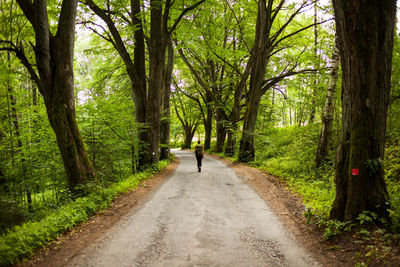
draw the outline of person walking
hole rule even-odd
[[[198,172],[201,172],[202,160],[202,159],[204,156],[203,150],[203,146],[201,145],[200,140],[198,140],[197,145],[195,147],[195,154],[197,162],[198,170]]]

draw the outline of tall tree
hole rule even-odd
[[[306,0],[297,5],[292,6],[292,14],[288,15],[286,21],[279,25],[273,24],[278,18],[279,13],[284,9],[286,1],[282,0],[276,4],[274,0],[257,0],[258,9],[257,14],[255,38],[248,64],[250,65],[250,75],[249,88],[246,99],[246,108],[241,140],[240,143],[239,160],[246,162],[254,160],[254,134],[257,118],[258,110],[261,98],[267,91],[286,77],[307,71],[306,70],[296,71],[298,62],[294,63],[291,66],[287,65],[279,75],[269,79],[265,78],[267,69],[267,65],[273,55],[285,49],[286,48],[281,46],[283,41],[313,26],[314,24],[309,25],[287,33],[287,26],[307,7],[314,2]]]
[[[174,63],[174,50],[173,45],[171,40],[168,40],[167,55],[168,55],[166,67],[164,71],[162,93],[161,113],[160,132],[160,158],[161,160],[169,158],[169,154],[170,152],[169,148],[170,130],[170,103],[171,85]]]
[[[335,170],[336,196],[330,214],[331,218],[339,220],[347,220],[354,219],[360,213],[365,210],[376,212],[380,216],[388,216],[387,208],[388,195],[384,178],[384,170],[382,163],[384,156],[384,147],[387,111],[390,92],[394,26],[396,15],[396,0],[381,1],[377,0],[370,1],[356,0],[358,1],[333,0],[339,44],[339,48],[343,75],[342,84],[342,130]]]
[[[47,1],[43,0],[34,1],[24,0],[17,0],[17,2],[33,28],[35,36],[35,42],[34,46],[35,56],[35,63],[30,62],[25,54],[22,42],[16,44],[11,41],[1,41],[9,46],[2,48],[14,52],[29,72],[31,77],[38,87],[44,99],[48,117],[51,126],[56,134],[57,142],[63,162],[69,186],[72,191],[75,191],[75,187],[79,184],[96,179],[96,175],[88,156],[75,118],[74,86],[73,67],[75,28],[75,24],[77,9],[77,0],[63,1],[56,30],[56,35],[52,33],[47,10]]]
[[[328,143],[331,133],[332,124],[333,120],[335,103],[335,96],[337,84],[338,75],[339,71],[339,61],[338,40],[335,36],[335,41],[334,48],[332,54],[332,63],[330,73],[330,78],[327,90],[324,111],[322,117],[322,124],[320,136],[318,144],[315,162],[317,167],[324,161],[328,153]]]
[[[195,134],[200,121],[198,111],[194,106],[193,103],[190,103],[192,99],[188,99],[184,100],[181,95],[181,90],[177,90],[173,95],[173,102],[176,116],[177,116],[181,124],[184,131],[184,141],[182,145],[182,149],[190,149],[191,147],[192,140]]]
[[[113,10],[109,2],[104,10],[91,0],[84,1],[107,25],[110,33],[105,33],[101,36],[113,45],[123,60],[132,85],[133,98],[135,103],[136,113],[136,121],[144,127],[139,133],[139,139],[141,143],[141,149],[139,153],[139,166],[143,166],[148,164],[157,162],[159,157],[160,125],[161,110],[160,110],[163,81],[162,77],[165,69],[165,56],[167,47],[172,34],[186,13],[194,9],[206,0],[202,0],[194,4],[183,9],[175,21],[169,25],[170,19],[170,13],[175,1],[166,0],[165,3],[157,0],[150,0],[150,31],[149,36],[145,36],[143,25],[144,10],[142,10],[140,0],[131,0],[131,18],[129,19],[119,11]],[[134,31],[134,57],[132,60],[128,47],[121,34],[122,30],[116,27],[120,25],[113,20],[113,15],[119,16],[121,20],[129,25]],[[149,56],[148,73],[148,80],[146,74],[146,61],[145,46],[146,42]]]

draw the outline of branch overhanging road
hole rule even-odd
[[[132,211],[102,238],[67,265],[72,266],[318,266],[315,261],[289,237],[282,224],[258,195],[238,178],[232,169],[221,162],[206,155],[203,161],[202,172],[198,174],[194,152],[176,150],[175,155],[180,158],[180,164],[174,173],[140,209]]]

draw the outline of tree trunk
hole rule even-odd
[[[336,197],[331,210],[331,218],[339,220],[350,220],[356,218],[362,211],[367,210],[374,212],[381,217],[388,217],[387,205],[388,201],[388,195],[384,178],[384,169],[381,163],[384,157],[384,147],[387,111],[389,99],[394,26],[396,11],[396,0],[384,1],[370,1],[368,5],[358,1],[334,0],[333,3],[335,12],[341,62],[343,71],[342,94],[342,133],[337,158],[335,174],[336,190]]]
[[[245,162],[253,161],[255,156],[254,143],[254,133],[257,117],[263,83],[266,71],[266,67],[269,55],[269,47],[267,47],[269,32],[271,25],[268,26],[266,2],[265,0],[258,0],[258,6],[255,41],[250,61],[251,69],[248,97],[246,103],[246,110],[241,141],[240,140],[239,160]]]
[[[330,74],[330,79],[329,84],[327,90],[326,98],[325,107],[322,119],[322,126],[319,140],[317,148],[316,159],[315,158],[317,169],[325,159],[328,153],[328,143],[331,133],[331,128],[333,120],[335,103],[335,97],[337,81],[338,77],[339,65],[339,61],[338,40],[336,36],[335,43],[332,55],[332,64]]]
[[[160,124],[160,144],[161,142],[160,158],[161,160],[169,158],[170,149],[169,145],[170,133],[170,105],[171,83],[174,60],[174,53],[173,46],[171,40],[169,40],[168,47],[168,59],[164,77],[162,107],[162,116]]]
[[[224,142],[225,144],[226,134],[225,123],[224,121],[225,119],[221,111],[217,107],[216,114],[216,135],[217,139],[216,146],[216,152],[219,153],[223,152]]]
[[[207,111],[206,120],[204,125],[205,131],[205,135],[204,148],[205,150],[209,150],[211,148],[211,144],[212,126],[213,111],[212,102],[212,97],[211,97],[209,92],[206,92],[206,105]]]
[[[246,106],[247,108],[245,116],[242,134],[242,137],[240,141],[239,160],[243,162],[248,162],[253,161],[255,157],[254,138],[254,133],[257,119],[258,109],[260,101],[260,98],[256,96],[251,96],[247,102]]]
[[[236,138],[237,124],[235,123],[233,124],[231,124],[229,128],[227,130],[227,140],[225,150],[225,154],[226,156],[233,157],[235,153]]]
[[[117,31],[115,28],[114,39],[121,40],[121,45],[116,47],[117,50],[124,61],[128,75],[131,81],[132,95],[135,107],[135,122],[137,123],[138,133],[138,147],[137,151],[138,155],[137,168],[139,170],[148,164],[145,154],[148,149],[146,130],[146,114],[147,90],[145,56],[145,48],[144,33],[141,18],[141,11],[140,0],[131,0],[131,15],[132,23],[135,27],[134,37],[135,43],[134,52],[134,59],[133,63],[123,44],[122,40],[119,35],[117,37]],[[110,24],[108,28],[115,26]]]
[[[146,126],[147,143],[149,146],[144,155],[147,163],[157,163],[159,158],[159,145],[160,121],[161,111],[160,113],[162,78],[163,70],[165,62],[165,51],[166,47],[164,37],[162,15],[162,3],[157,0],[151,0],[150,3],[151,10],[150,33],[149,60],[149,70],[148,91],[148,95],[146,109]]]
[[[71,191],[75,192],[75,187],[80,184],[90,181],[94,181],[96,177],[94,169],[90,161],[87,153],[75,118],[74,95],[73,62],[76,14],[77,10],[77,0],[63,1],[56,36],[51,36],[47,13],[47,7],[45,1],[33,5],[30,1],[22,0],[17,0],[18,3],[26,16],[34,28],[36,41],[35,48],[36,62],[40,80],[34,78],[44,99],[48,117],[50,124],[54,131],[56,136],[58,145],[63,162],[68,184]]]
[[[183,146],[182,144],[182,149],[190,149],[191,147],[192,142],[195,132],[197,128],[197,126],[196,126],[187,125],[183,127],[184,129],[185,136]]]

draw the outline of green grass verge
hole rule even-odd
[[[145,171],[130,177],[123,181],[114,184],[106,188],[102,187],[96,187],[95,190],[86,197],[79,198],[55,211],[43,219],[37,222],[28,222],[20,226],[16,226],[13,230],[0,237],[0,266],[5,266],[17,263],[22,258],[32,255],[36,249],[44,246],[48,244],[60,234],[69,230],[80,223],[84,222],[92,215],[99,210],[109,207],[117,195],[128,192],[130,190],[137,187],[143,180],[150,177],[156,173],[162,170],[168,165],[168,161],[161,161],[156,165]]]

